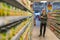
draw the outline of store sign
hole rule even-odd
[[[48,12],[51,12],[52,10],[52,4],[48,4],[47,9],[48,7]]]
[[[52,5],[48,4],[48,10],[52,10]]]

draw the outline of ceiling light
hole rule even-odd
[[[41,1],[41,3],[46,3],[48,1]]]

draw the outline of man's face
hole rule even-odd
[[[44,16],[46,13],[46,11],[44,11],[43,14]]]

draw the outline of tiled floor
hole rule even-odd
[[[44,39],[43,36],[39,37],[39,27],[34,27],[33,31],[32,32],[32,40],[59,40],[54,34],[52,31],[47,28],[46,33],[46,35]]]

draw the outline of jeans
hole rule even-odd
[[[40,37],[42,34],[42,29],[44,28],[43,32],[43,36],[45,36],[46,28],[47,23],[43,23],[45,24],[41,23],[40,28]]]

